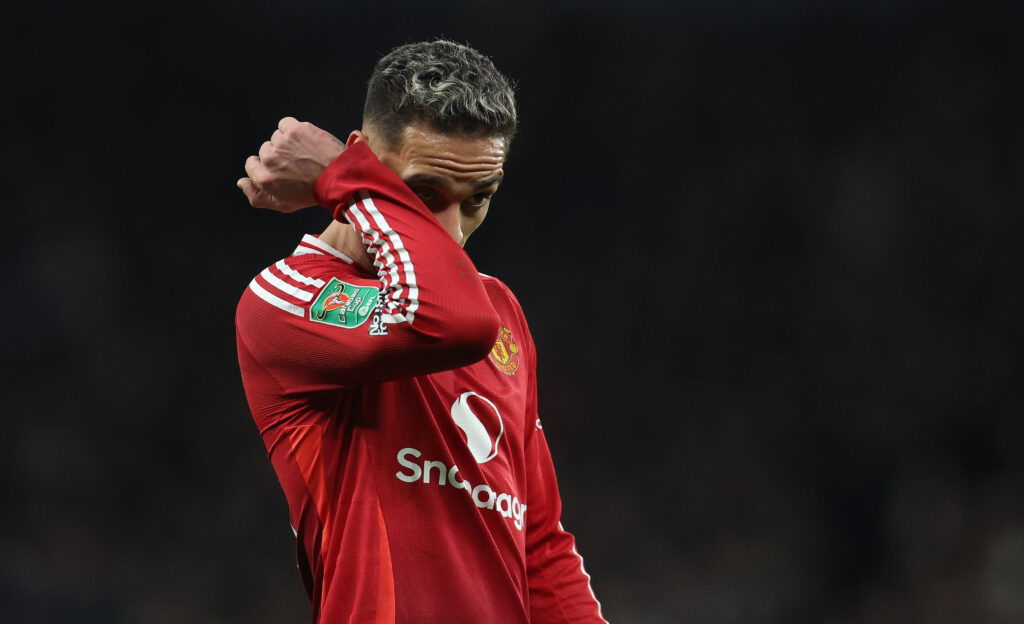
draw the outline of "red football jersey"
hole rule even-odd
[[[293,254],[255,276],[239,302],[236,320],[239,361],[248,401],[289,504],[301,575],[313,605],[314,623],[491,623],[604,622],[571,535],[559,524],[561,505],[551,459],[537,413],[535,347],[518,302],[502,282],[479,274],[466,254],[397,175],[360,142],[347,150],[324,171],[316,185],[317,201],[354,225],[375,260],[376,274],[370,274],[319,239],[306,235]]]

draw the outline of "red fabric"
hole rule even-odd
[[[318,200],[357,227],[377,258],[377,275],[368,275],[312,238],[255,278],[243,295],[236,314],[239,361],[249,405],[289,503],[291,525],[296,532],[299,569],[313,604],[314,623],[507,623],[603,622],[571,537],[559,525],[560,505],[554,470],[536,414],[535,347],[518,303],[501,281],[479,275],[468,257],[408,188],[361,143],[341,155],[322,175],[317,185]],[[354,287],[380,288],[379,311],[386,320],[386,335],[373,331],[369,320],[352,327],[314,321],[312,310],[334,278]]]

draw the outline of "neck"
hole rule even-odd
[[[349,257],[361,268],[370,273],[376,273],[373,264],[373,259],[369,254],[363,244],[359,235],[350,224],[333,220],[321,235],[320,240]]]

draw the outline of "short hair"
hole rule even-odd
[[[433,41],[413,43],[395,48],[378,62],[369,80],[362,122],[379,130],[385,143],[393,149],[398,145],[407,126],[420,122],[441,133],[471,136],[503,136],[509,142],[515,134],[517,123],[514,89],[507,78],[498,71],[490,59],[469,46],[439,39]]]

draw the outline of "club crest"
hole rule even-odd
[[[519,348],[514,341],[510,329],[506,327],[501,327],[496,342],[489,355],[490,359],[501,372],[507,375],[514,375],[518,369],[520,363]]]

